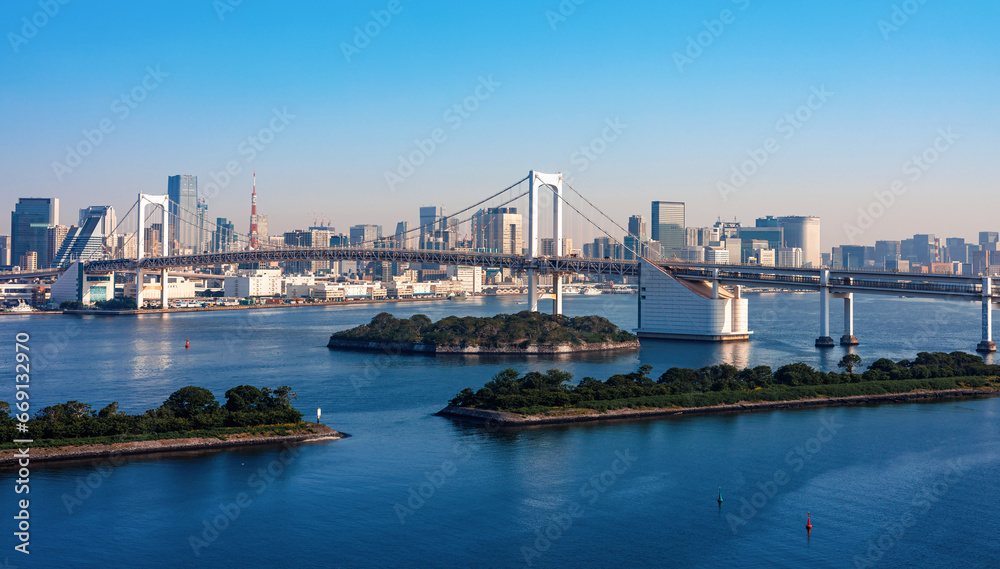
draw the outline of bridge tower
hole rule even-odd
[[[161,254],[167,256],[170,252],[168,248],[169,222],[168,206],[169,200],[168,195],[151,195],[139,193],[137,212],[138,216],[137,233],[136,298],[137,306],[141,308],[144,300],[144,292],[143,271],[141,263],[145,255],[144,227],[146,206],[162,206]],[[168,308],[168,294],[167,269],[163,268],[160,276],[161,290],[161,303],[163,308]]]
[[[563,256],[563,247],[562,198],[563,182],[561,173],[549,174],[532,171],[529,174],[529,189],[528,198],[529,204],[528,227],[527,258],[529,262],[538,257],[540,252],[539,215],[539,191],[552,191],[554,255],[558,257]],[[535,269],[527,269],[530,311],[538,311],[538,275]],[[562,314],[562,275],[558,273],[553,273],[553,314]]]

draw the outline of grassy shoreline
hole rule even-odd
[[[598,410],[584,407],[566,407],[535,411],[530,414],[506,411],[449,405],[437,413],[437,415],[460,420],[503,427],[522,427],[603,421],[630,420],[671,416],[762,411],[830,406],[862,405],[890,402],[906,402],[918,400],[990,397],[1000,395],[1000,386],[994,385],[986,387],[959,387],[948,389],[906,391],[875,394],[863,394],[833,397],[825,396],[771,401],[760,400],[699,406],[646,407],[641,405],[617,407],[613,409]]]

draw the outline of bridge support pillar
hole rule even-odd
[[[563,306],[562,275],[556,272],[553,276],[553,315],[563,315]]]
[[[528,269],[527,273],[528,285],[529,309],[533,312],[538,312],[538,302],[539,298],[538,291],[538,276],[534,269]]]
[[[836,298],[842,298],[844,302],[844,333],[840,340],[840,344],[844,346],[854,346],[859,344],[858,340],[853,333],[853,293],[840,293],[831,295]]]
[[[168,308],[168,273],[167,269],[162,269],[160,277],[161,287],[161,307],[164,309]]]
[[[141,309],[143,305],[143,281],[144,277],[142,268],[136,268],[136,303],[138,308]]]
[[[982,339],[976,349],[979,352],[987,353],[996,351],[996,345],[992,339],[992,279],[988,277],[984,277],[982,287]]]
[[[834,347],[835,344],[830,334],[829,303],[830,298],[829,279],[829,270],[823,269],[820,276],[820,336],[816,339],[815,346],[823,348]]]

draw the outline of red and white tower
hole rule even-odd
[[[253,184],[252,201],[250,221],[250,249],[257,249],[259,246],[259,242],[257,204],[257,198],[255,186],[255,170],[254,168],[253,177]]]

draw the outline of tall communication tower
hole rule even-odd
[[[259,238],[258,225],[257,202],[257,196],[255,186],[255,170],[254,168],[253,177],[253,184],[252,201],[250,221],[250,243],[249,245],[250,249],[256,249],[259,247],[258,236]]]

